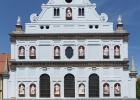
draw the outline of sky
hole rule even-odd
[[[134,56],[136,69],[138,73],[138,76],[140,76],[140,0],[90,0],[92,4],[93,3],[96,3],[97,7],[96,9],[99,15],[102,13],[106,13],[108,16],[109,17],[108,22],[113,22],[114,24],[114,30],[116,30],[117,20],[118,16],[121,15],[122,17],[122,22],[124,25],[124,29],[130,32],[129,39],[129,49],[128,47],[129,52],[128,52],[130,63],[131,61],[132,53]],[[25,23],[31,22],[30,21],[30,15],[33,13],[37,13],[38,15],[41,11],[41,6],[44,2],[45,4],[49,1],[47,0],[1,0],[0,3],[0,44],[1,48],[0,49],[0,53],[10,53],[11,49],[10,48],[10,38],[9,34],[14,30],[15,30],[15,25],[17,21],[17,17],[20,16],[22,21],[23,29],[24,31],[25,27]]]

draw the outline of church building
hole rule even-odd
[[[92,3],[88,0],[50,0],[45,4],[41,5],[42,10],[40,14],[33,13],[30,17],[30,22],[25,24],[25,31],[22,30],[21,18],[19,16],[16,25],[16,30],[10,33],[11,49],[11,61],[10,71],[4,74],[7,78],[3,79],[4,89],[3,99],[20,99],[24,100],[28,99],[37,100],[45,100],[50,99],[67,100],[65,99],[74,100],[83,100],[81,99],[88,100],[105,100],[103,99],[112,100],[121,100],[126,99],[136,100],[136,79],[137,71],[135,70],[134,59],[132,55],[132,63],[129,71],[128,48],[128,44],[129,32],[123,29],[123,25],[121,15],[118,15],[118,19],[115,20],[118,21],[117,30],[113,30],[113,23],[108,21],[108,15],[104,13],[98,14],[96,10],[96,4]]]

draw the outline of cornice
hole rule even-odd
[[[73,34],[59,34],[55,33],[57,34],[8,34],[12,37],[11,38],[10,40],[14,41],[14,39],[23,39],[21,40],[26,39],[32,39],[30,38],[35,39],[127,39],[129,35],[129,33],[83,33],[77,34],[79,33],[75,34],[71,33]]]
[[[121,66],[123,67],[128,66],[128,62],[130,61],[81,61],[83,62],[79,61],[69,61],[71,62],[65,61],[66,62],[62,61],[64,62],[60,61],[45,61],[47,62],[43,61],[37,62],[23,61],[17,61],[19,62],[15,61],[11,61],[11,65],[14,66],[22,67],[23,66],[40,67],[38,66],[43,67],[65,67],[69,66],[74,67],[92,67],[90,66],[97,67],[111,67],[109,66],[114,67],[121,67]]]

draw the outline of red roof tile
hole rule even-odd
[[[4,71],[5,63],[6,59],[6,55],[8,58],[8,64],[10,68],[10,66],[11,54],[0,54],[0,73],[3,73]]]

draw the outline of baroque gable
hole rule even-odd
[[[108,22],[108,16],[104,13],[98,14],[98,12],[96,10],[96,5],[95,3],[91,4],[89,0],[49,0],[47,4],[42,4],[41,9],[42,7],[42,10],[40,14],[36,14],[36,13],[31,14],[30,19],[31,23],[26,23],[25,33],[27,34],[32,33],[63,33],[63,34],[71,32],[72,33],[86,33],[84,32],[93,33],[105,33],[105,32],[109,33],[113,33],[113,24],[112,22]],[[67,16],[70,14],[72,16]],[[71,30],[72,31],[67,31],[67,30]],[[71,3],[68,3],[69,2]]]

